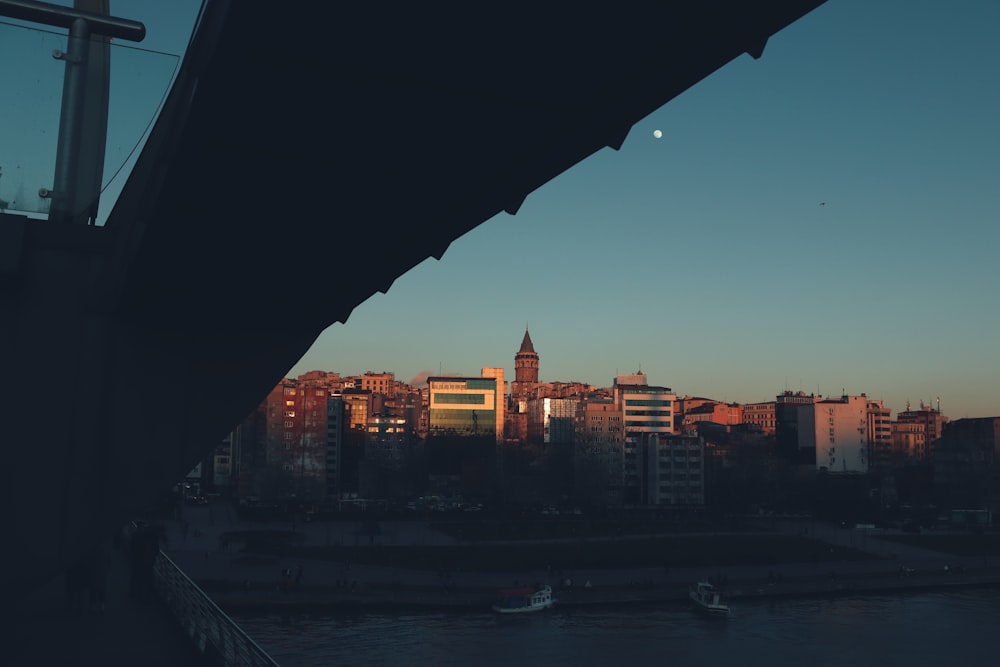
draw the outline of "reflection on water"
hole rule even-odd
[[[669,664],[673,667],[726,663],[738,660],[778,667],[806,665],[864,667],[883,667],[887,664],[969,664],[980,661],[1000,620],[1000,590],[847,598],[741,602],[730,620],[703,617],[682,606],[646,606],[591,609],[561,609],[513,618],[486,613],[283,615],[236,616],[237,621],[284,667],[331,665],[461,665],[620,664],[627,655],[629,663]]]

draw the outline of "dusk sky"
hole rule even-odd
[[[351,374],[386,370],[405,382],[423,372],[478,375],[483,366],[502,366],[513,379],[513,360],[527,324],[540,359],[541,381],[580,381],[607,387],[616,374],[644,370],[650,382],[687,394],[740,402],[770,401],[785,388],[829,395],[868,393],[895,412],[940,398],[943,413],[953,418],[1000,415],[1000,238],[997,196],[1000,175],[1000,4],[994,0],[962,0],[952,3],[911,0],[831,0],[771,39],[760,61],[743,55],[635,125],[620,152],[606,148],[531,194],[516,216],[501,214],[454,242],[440,261],[428,259],[356,309],[346,323],[331,326],[289,374],[319,369]],[[197,3],[137,2],[112,3],[113,13],[149,22],[148,49],[183,49]],[[389,133],[420,132],[402,117]],[[330,256],[332,283],[339,258]],[[174,19],[164,24],[167,4]]]
[[[405,381],[424,371],[478,375],[482,366],[502,366],[513,376],[513,360],[527,324],[540,359],[540,379],[609,385],[617,372],[645,371],[650,382],[671,387],[678,393],[742,402],[769,400],[785,388],[829,395],[868,393],[896,412],[940,397],[942,410],[951,417],[1000,415],[1000,239],[997,195],[1000,178],[1000,3],[832,0],[771,39],[760,61],[744,55],[637,124],[620,151],[605,149],[531,194],[515,217],[502,213],[453,243],[441,261],[427,260],[355,310],[347,323],[331,326],[289,374],[319,369],[353,373],[388,370]],[[402,119],[390,132],[417,132]]]

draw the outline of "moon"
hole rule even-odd
[[[655,139],[660,139],[663,135],[662,131],[658,129],[657,129],[653,131],[653,135]]]

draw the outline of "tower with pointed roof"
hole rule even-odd
[[[534,349],[527,327],[519,350],[515,356],[515,381],[526,385],[538,383],[539,356]]]
[[[526,412],[527,406],[527,400],[538,383],[539,357],[535,350],[527,327],[519,350],[515,356],[515,378],[511,385],[511,404],[515,412]]]

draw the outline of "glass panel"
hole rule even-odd
[[[52,57],[52,51],[66,49],[66,37],[48,32],[0,23],[0,60],[4,65],[0,70],[0,119],[0,199],[6,203],[0,205],[10,211],[47,213],[50,201],[38,196],[39,188],[52,188],[62,92],[63,64]]]
[[[433,394],[435,404],[478,404],[483,405],[486,403],[484,394],[464,394],[442,393]]]
[[[180,55],[145,50],[113,42],[111,53],[108,135],[102,184],[102,209],[105,214],[111,209],[135,159],[165,100],[180,62]]]
[[[471,410],[431,408],[429,417],[431,434],[436,436],[449,435],[469,436],[476,435],[491,435],[495,432],[496,414],[494,410]]]
[[[53,57],[53,52],[67,50],[67,37],[65,33],[0,22],[0,76],[0,191],[0,209],[45,215],[52,200],[39,196],[39,189],[53,187],[65,63]],[[162,103],[175,74],[180,58],[176,55],[148,51],[112,42],[111,49],[109,115],[106,149],[101,189],[108,194],[102,206],[104,213],[109,210],[127,175],[124,167],[134,158]]]

